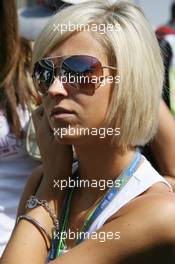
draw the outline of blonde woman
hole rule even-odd
[[[175,217],[175,197],[170,186],[163,177],[158,174],[144,157],[138,152],[136,147],[147,143],[155,134],[157,127],[163,77],[163,67],[158,44],[156,38],[142,12],[138,7],[126,1],[117,1],[113,4],[109,1],[91,1],[69,7],[55,15],[36,41],[33,58],[33,77],[37,91],[42,97],[42,106],[34,113],[34,121],[43,163],[43,170],[38,170],[31,176],[21,201],[17,222],[9,243],[1,260],[1,264],[14,264],[14,257],[17,264],[43,264],[46,260],[50,263],[56,264],[89,263],[101,264],[138,263],[174,263],[175,231],[174,227]],[[72,167],[72,145],[77,153],[78,164]],[[65,188],[65,182],[70,182],[71,168],[73,172],[71,179],[75,185],[68,184],[69,189]],[[102,35],[100,25],[104,25],[109,28]],[[80,186],[80,180],[91,184],[89,188],[85,186]],[[64,25],[65,32],[58,31],[58,25]],[[99,185],[102,181],[106,184],[104,189]],[[75,25],[75,30],[70,30],[69,25]],[[86,24],[86,31],[81,27]],[[107,133],[102,137],[102,131]],[[93,188],[96,181],[97,187]],[[80,81],[79,77],[85,78]]]

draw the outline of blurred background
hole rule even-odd
[[[31,5],[36,1],[32,0],[16,0],[18,7],[21,7],[25,5],[25,4],[30,5]]]
[[[141,6],[145,13],[145,14],[151,23],[154,28],[165,23],[169,20],[170,12],[170,7],[173,1],[174,0],[133,0],[133,2],[134,2]],[[16,0],[19,8],[26,4],[29,5],[31,5],[36,1],[32,0]]]

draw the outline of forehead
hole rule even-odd
[[[56,47],[48,54],[47,55],[48,57],[61,56],[78,55],[76,54],[83,55],[89,55],[97,58],[102,61],[102,62],[107,63],[108,59],[107,55],[106,50],[103,45],[101,41],[100,43],[100,38],[98,38],[98,33],[91,33],[87,31],[83,31],[81,32],[77,32],[68,37],[67,39],[62,42]]]

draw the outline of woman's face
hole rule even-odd
[[[112,84],[107,82],[93,91],[77,89],[66,84],[62,84],[58,77],[57,77],[48,89],[48,94],[43,97],[43,105],[51,127],[55,132],[56,138],[60,141],[67,144],[73,144],[92,141],[92,136],[85,136],[82,132],[80,135],[80,128],[85,128],[89,129],[94,128],[100,128],[102,125],[107,112],[112,88]],[[77,55],[89,55],[95,57],[104,65],[110,65],[104,48],[100,42],[89,32],[85,31],[74,34],[49,53],[47,57]],[[60,136],[61,130],[65,132],[68,127],[72,127],[72,132]],[[104,69],[104,76],[112,75],[109,69]],[[64,111],[70,111],[70,113],[64,113]],[[98,138],[94,137],[93,142]]]

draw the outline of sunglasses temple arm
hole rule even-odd
[[[104,68],[108,69],[107,68],[115,70],[118,68],[111,66],[102,66],[103,70]]]

